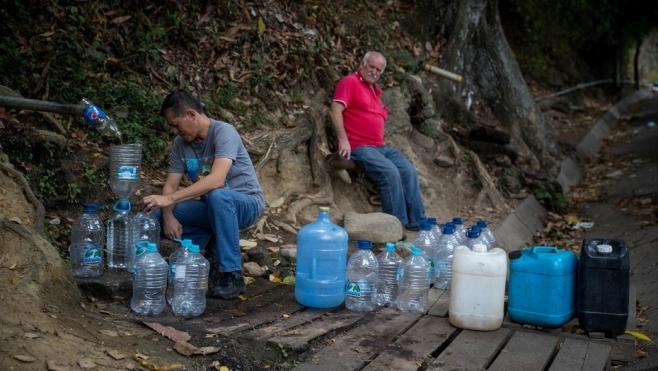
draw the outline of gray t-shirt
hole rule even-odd
[[[208,135],[202,142],[187,143],[181,136],[176,136],[173,143],[168,171],[172,173],[184,173],[194,182],[210,173],[215,158],[228,158],[234,160],[225,180],[226,187],[241,193],[257,197],[260,206],[264,209],[265,203],[258,179],[250,157],[236,129],[231,124],[211,119]]]

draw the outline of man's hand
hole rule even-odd
[[[142,199],[143,210],[147,213],[151,212],[156,208],[164,208],[173,205],[174,203],[173,197],[170,195],[149,195]]]
[[[350,159],[351,153],[351,147],[349,142],[346,138],[342,140],[338,140],[338,153],[344,158],[348,160]]]
[[[164,213],[163,216],[163,228],[165,236],[171,239],[180,239],[182,236],[182,226],[173,214],[168,214]]]

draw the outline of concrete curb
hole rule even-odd
[[[645,89],[630,94],[617,103],[604,114],[583,138],[577,146],[575,156],[567,157],[561,162],[560,171],[557,180],[564,192],[581,182],[583,177],[581,160],[596,158],[603,140],[612,129],[616,127],[620,117],[634,104],[653,96],[651,89]],[[498,245],[509,251],[521,249],[532,240],[534,233],[543,228],[545,223],[547,211],[531,194],[519,204],[511,214],[507,216],[494,232]]]

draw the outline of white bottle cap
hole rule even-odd
[[[486,245],[482,244],[475,244],[472,249],[474,252],[483,253],[487,252],[487,248]]]
[[[613,249],[611,245],[605,244],[601,244],[596,246],[596,249],[599,254],[608,254],[612,253]]]

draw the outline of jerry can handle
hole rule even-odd
[[[530,253],[532,254],[551,253],[557,253],[558,251],[559,250],[555,247],[551,246],[534,246],[530,247]]]

